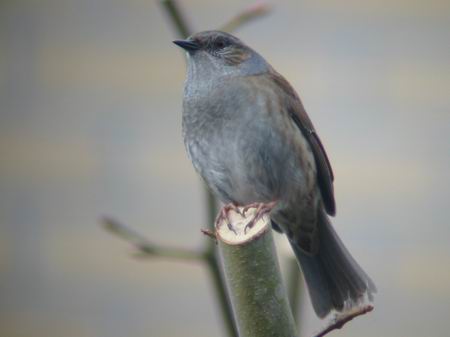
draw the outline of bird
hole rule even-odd
[[[335,215],[336,211],[333,182],[334,176],[331,165],[322,143],[295,90],[261,55],[236,37],[226,32],[212,30],[196,33],[185,39],[172,41],[187,53],[187,73],[184,89],[182,120],[182,133],[187,154],[196,170],[212,191],[224,205],[217,218],[227,218],[229,210],[248,205],[258,205],[257,214],[269,213],[273,230],[286,235],[302,270],[312,305],[317,316],[323,318],[331,312],[342,312],[358,306],[368,300],[372,302],[376,289],[375,284],[350,254],[331,225],[329,217]]]

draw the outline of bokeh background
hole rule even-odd
[[[205,226],[202,187],[184,152],[180,127],[182,90],[185,68],[182,52],[170,44],[176,33],[158,3],[152,0],[39,0],[0,1],[0,337],[24,337],[225,336],[207,273],[201,265],[155,259],[144,261],[132,258],[129,245],[109,235],[98,224],[99,217],[106,214],[118,218],[155,241],[185,247],[199,247],[204,240],[198,230]],[[272,14],[240,28],[236,34],[266,57],[278,71],[285,75],[298,91],[326,147],[335,171],[338,212],[334,224],[347,246],[377,283],[376,311],[353,322],[332,336],[448,336],[450,329],[450,229],[448,217],[450,194],[450,2],[445,0],[339,0],[274,1]],[[195,30],[214,29],[252,2],[191,0],[180,2]],[[306,337],[321,326],[305,301],[302,331]],[[283,256],[285,242],[280,238],[280,249]]]

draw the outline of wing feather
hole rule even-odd
[[[334,195],[334,188],[333,186],[334,176],[331,165],[322,143],[297,94],[288,82],[280,75],[273,71],[270,76],[274,82],[286,96],[286,104],[288,104],[289,115],[307,140],[310,146],[314,156],[317,170],[317,180],[321,193],[326,212],[330,215],[335,215],[336,211],[336,207]]]

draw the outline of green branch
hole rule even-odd
[[[268,336],[287,337],[298,336],[281,275],[271,229],[271,221],[268,216],[264,216],[249,228],[247,224],[254,219],[257,207],[247,209],[244,216],[230,210],[229,218],[219,222],[216,228],[216,234],[224,268],[224,275],[228,286],[234,314],[240,337],[264,337]]]
[[[329,325],[320,332],[313,337],[323,337],[332,331],[340,329],[347,323],[357,317],[371,312],[375,308],[371,305],[367,305],[362,307],[358,308],[346,313],[337,315],[329,324]]]

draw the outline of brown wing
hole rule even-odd
[[[271,75],[273,80],[287,96],[288,98],[287,102],[290,116],[301,131],[304,136],[308,141],[312,150],[315,160],[317,171],[317,179],[326,211],[330,215],[335,215],[336,209],[333,184],[334,176],[328,157],[318,135],[315,131],[313,125],[306,112],[297,94],[288,82],[280,75],[274,72]]]

